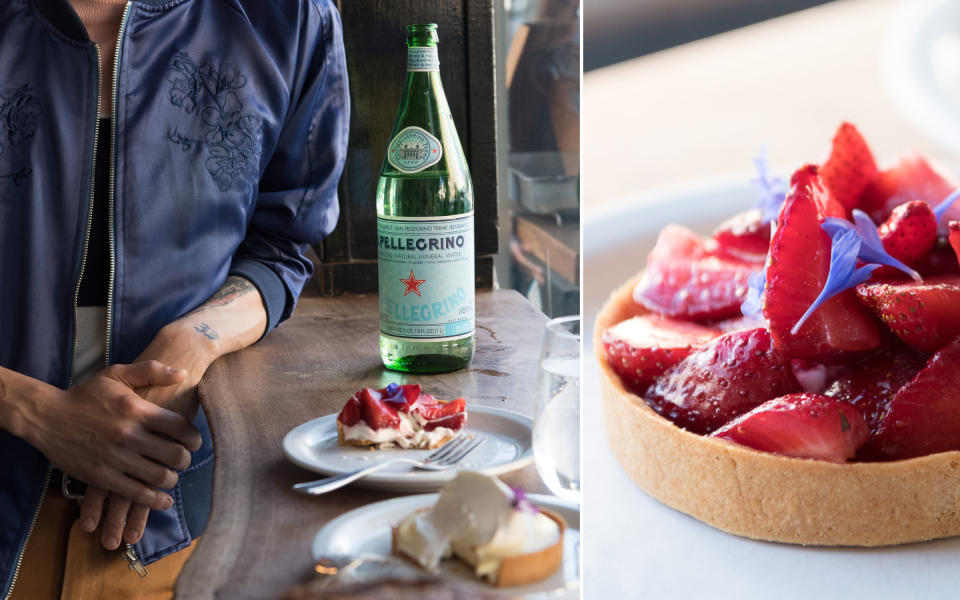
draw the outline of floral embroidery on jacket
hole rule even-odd
[[[244,108],[236,92],[247,83],[247,79],[232,64],[224,62],[217,66],[208,62],[198,67],[186,52],[177,52],[171,61],[165,78],[171,83],[169,94],[171,103],[189,113],[199,112],[204,128],[203,136],[192,137],[174,129],[168,132],[167,139],[187,152],[195,146],[206,145],[208,155],[206,167],[221,191],[225,192],[233,188],[241,192],[254,185],[258,175],[262,133],[262,119],[256,115],[243,113]]]
[[[11,180],[15,185],[19,185],[32,174],[32,169],[28,166],[22,166],[18,169],[8,172],[6,165],[14,159],[7,152],[8,148],[18,146],[35,135],[38,127],[41,110],[39,102],[35,99],[33,89],[26,83],[7,95],[0,91],[0,156],[5,164],[0,164],[0,181]]]

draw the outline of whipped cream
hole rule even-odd
[[[345,440],[364,440],[374,442],[379,446],[384,447],[394,445],[404,448],[421,448],[428,447],[446,438],[457,434],[454,430],[443,427],[438,427],[430,431],[423,429],[425,421],[421,415],[402,411],[397,413],[401,420],[397,428],[382,428],[376,431],[362,421],[352,426],[343,427]]]
[[[441,492],[435,505],[430,509],[404,521],[398,528],[397,544],[398,550],[411,557],[427,569],[435,571],[441,560],[455,554],[474,568],[477,575],[494,581],[503,560],[507,557],[541,551],[556,543],[561,535],[558,524],[542,513],[513,509],[514,493],[497,478],[463,470]]]

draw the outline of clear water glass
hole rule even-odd
[[[576,502],[580,502],[580,316],[558,317],[548,322],[544,336],[539,368],[538,393],[533,432],[533,444],[535,464],[540,476],[551,491],[560,498]]]

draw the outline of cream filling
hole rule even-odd
[[[560,535],[558,524],[543,514],[517,510],[512,507],[513,492],[497,479],[469,471],[461,471],[455,479],[443,489],[436,504],[429,510],[412,516],[398,526],[397,548],[429,570],[435,571],[441,560],[455,554],[474,568],[477,575],[494,581],[502,562],[507,557],[540,551],[556,543]]]
[[[404,448],[421,448],[428,447],[447,437],[452,437],[456,432],[450,428],[441,427],[428,431],[422,428],[425,421],[421,415],[407,412],[398,412],[400,422],[397,428],[383,428],[375,431],[362,421],[352,426],[343,427],[345,440],[362,440],[374,442],[381,447],[395,445]]]

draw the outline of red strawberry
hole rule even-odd
[[[803,358],[816,361],[833,360],[845,353],[865,351],[876,347],[880,341],[878,329],[870,316],[859,304],[852,290],[845,291],[824,302],[810,317],[795,335],[790,331],[818,296],[827,279],[830,263],[831,237],[819,227],[826,217],[842,215],[843,209],[829,198],[819,179],[816,166],[808,165],[798,170],[792,177],[792,186],[779,213],[778,226],[771,243],[770,263],[767,269],[763,314],[770,322],[770,332],[776,348],[789,358]]]
[[[889,217],[879,228],[879,235],[887,252],[896,258],[909,265],[913,265],[932,250],[937,240],[937,219],[928,203],[916,200],[897,206]]]
[[[770,243],[771,229],[770,223],[762,224],[762,212],[758,209],[752,209],[738,214],[722,223],[714,232],[713,238],[717,243],[718,251],[739,259],[763,264]]]
[[[859,207],[859,200],[863,191],[877,175],[877,167],[872,154],[864,139],[854,125],[844,121],[835,133],[829,158],[823,164],[820,170],[820,175],[824,185],[831,195],[846,208],[847,212]]]
[[[661,231],[655,247],[649,255],[644,276],[634,289],[634,300],[650,310],[666,316],[703,321],[721,319],[738,315],[747,290],[747,281],[750,273],[759,268],[756,264],[720,255],[711,254],[712,249],[690,230],[676,225],[669,225]]]
[[[869,432],[863,418],[856,408],[823,395],[803,393],[787,395],[767,402],[724,426],[711,435],[756,449],[792,457],[813,459],[841,463],[854,456],[858,448],[868,440]]]
[[[932,353],[960,335],[960,276],[931,278],[920,282],[872,283],[862,284],[856,288],[856,294],[864,304],[874,311],[893,333],[906,343],[925,352]]]
[[[602,337],[604,348],[610,364],[628,389],[639,395],[643,394],[654,380],[697,348],[720,335],[720,331],[693,323],[652,315],[646,315],[626,320],[604,331]]]
[[[440,403],[430,406],[424,406],[419,409],[420,414],[428,421],[422,426],[426,431],[431,431],[439,427],[444,427],[455,430],[460,429],[466,422],[465,401],[462,397],[450,402]]]
[[[915,268],[923,278],[934,277],[949,275],[960,275],[960,263],[958,263],[958,255],[951,246],[951,243],[947,237],[940,237],[931,252],[916,263]],[[901,272],[899,279],[903,278]]]
[[[948,224],[949,235],[948,240],[959,262],[960,260],[960,221],[950,221]]]
[[[926,362],[925,356],[906,348],[899,348],[894,350],[883,350],[865,357],[854,364],[846,373],[831,384],[825,394],[836,399],[856,406],[863,416],[870,431],[875,432],[894,395],[921,370]]]
[[[957,188],[957,184],[943,174],[927,159],[919,153],[913,152],[902,156],[894,166],[879,172],[876,177],[864,191],[861,201],[864,210],[878,223],[886,220],[895,207],[910,201],[919,200],[935,206],[945,199],[949,194]],[[946,213],[945,220],[960,220],[960,202],[956,202]]]
[[[363,388],[357,395],[361,408],[362,419],[371,429],[376,430],[384,428],[394,428],[399,426],[400,419],[395,408],[383,400],[380,394],[377,390],[370,388]]]
[[[353,426],[361,420],[361,406],[359,401],[356,396],[352,396],[337,417],[337,421],[346,427]]]
[[[861,453],[865,458],[893,460],[910,458],[934,453],[960,449],[960,399],[957,395],[960,383],[960,337],[946,345],[931,358],[917,375],[894,395],[876,433]]]
[[[695,351],[666,372],[648,391],[646,399],[653,409],[679,426],[695,433],[704,434],[719,428],[730,420],[768,400],[785,394],[800,391],[799,385],[791,372],[789,364],[772,346],[770,335],[764,328],[725,334]]]

